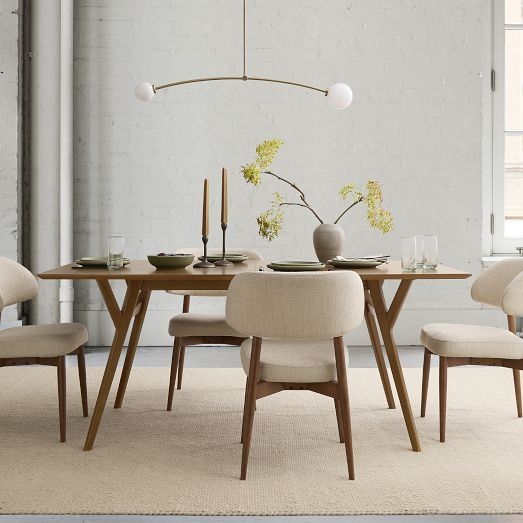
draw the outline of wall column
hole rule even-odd
[[[59,264],[59,244],[60,222],[59,218],[60,184],[60,35],[61,9],[60,0],[32,1],[31,33],[32,37],[31,82],[31,159],[30,192],[30,268],[34,273],[55,267]],[[59,283],[55,281],[39,281],[39,296],[31,302],[31,323],[50,323],[59,321]]]
[[[61,32],[60,73],[60,228],[60,266],[69,263],[73,260],[73,35],[74,17],[73,0],[61,0]],[[59,294],[60,310],[60,322],[64,323],[73,322],[74,289],[72,280],[61,280]]]

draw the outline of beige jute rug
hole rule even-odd
[[[309,392],[286,392],[258,401],[247,481],[239,481],[241,450],[239,439],[245,378],[242,369],[186,369],[183,390],[175,392],[173,412],[165,412],[169,369],[165,368],[134,368],[122,410],[107,408],[93,452],[81,451],[89,421],[81,416],[76,368],[68,368],[68,442],[59,444],[54,368],[21,367],[0,369],[0,513],[81,514],[292,515],[490,513],[523,513],[523,421],[516,418],[511,370],[502,369],[462,368],[449,370],[449,405],[447,443],[438,442],[437,369],[433,369],[427,418],[419,419],[421,369],[405,369],[423,451],[412,453],[400,409],[387,410],[376,369],[349,369],[357,481],[348,481],[343,447],[337,440],[337,429],[332,400]],[[88,368],[90,407],[94,404],[103,369]]]

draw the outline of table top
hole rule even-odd
[[[137,280],[160,281],[196,281],[230,281],[235,276],[243,272],[249,272],[262,270],[269,271],[264,260],[251,260],[230,266],[201,269],[190,266],[183,269],[157,269],[144,260],[136,260],[120,270],[109,270],[105,268],[77,268],[76,264],[65,265],[37,274],[41,279],[100,280]],[[471,276],[469,273],[439,264],[435,270],[418,270],[414,272],[402,272],[400,261],[391,261],[376,268],[352,269],[361,276],[362,280],[414,280],[421,279],[425,280],[442,279],[465,279]],[[327,270],[346,270],[330,268]]]

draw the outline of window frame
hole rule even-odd
[[[504,234],[505,220],[504,182],[505,178],[505,136],[523,136],[523,130],[505,130],[505,36],[507,30],[523,30],[523,24],[505,24],[505,1],[492,0],[492,29],[493,33],[491,90],[492,94],[492,196],[490,222],[490,230],[492,238],[492,254],[517,254],[517,247],[523,246],[523,237],[511,238],[505,238]]]

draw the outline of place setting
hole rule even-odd
[[[304,272],[311,271],[332,270],[332,268],[341,269],[360,269],[375,268],[387,263],[390,256],[385,256],[348,257],[338,256],[324,263],[317,261],[296,261],[292,260],[286,261],[277,261],[269,263],[267,267],[277,272]]]
[[[267,264],[267,267],[272,270],[278,272],[299,272],[320,271],[325,269],[325,264],[315,261],[295,261],[292,260],[288,261],[277,261]]]

